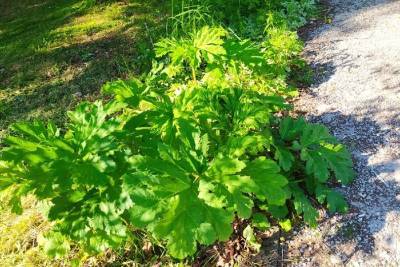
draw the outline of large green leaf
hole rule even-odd
[[[280,174],[280,169],[278,165],[272,160],[268,159],[264,157],[260,157],[248,163],[246,167],[243,171],[243,173],[251,177],[251,178],[259,188],[255,192],[257,197],[262,200],[267,200],[269,204],[274,205],[283,205],[288,197],[285,188],[289,181],[284,176]]]
[[[301,188],[296,185],[292,184],[291,187],[294,200],[294,206],[296,211],[300,216],[302,213],[305,222],[309,224],[312,228],[317,226],[317,220],[319,215],[317,210],[313,207],[310,201],[304,193],[304,192]]]
[[[214,63],[218,59],[226,54],[226,52],[223,46],[223,37],[226,36],[226,31],[222,28],[205,26],[187,38],[176,39],[172,38],[165,38],[158,42],[155,49],[157,57],[162,57],[168,55],[172,63],[167,68],[167,72],[171,74],[171,76],[175,76],[176,71],[170,71],[173,69],[178,70],[184,63],[188,63],[193,69],[197,69],[203,61],[210,63]]]
[[[231,223],[233,219],[233,213],[220,209],[211,207],[205,204],[202,200],[198,198],[194,188],[190,188],[168,199],[163,200],[163,212],[148,225],[149,229],[158,237],[167,240],[167,247],[171,255],[176,258],[182,259],[195,253],[197,249],[197,243],[206,244],[211,244],[217,240],[224,241],[229,238],[232,231]]]

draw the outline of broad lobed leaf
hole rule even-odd
[[[348,184],[354,176],[350,153],[332,137],[326,127],[283,115],[290,107],[281,93],[287,89],[284,82],[289,62],[298,52],[298,38],[288,31],[276,32],[268,30],[268,41],[261,47],[248,40],[238,40],[219,27],[205,27],[187,37],[164,39],[156,44],[156,56],[165,60],[154,65],[154,69],[144,78],[108,83],[103,87],[103,92],[114,97],[107,102],[82,103],[73,111],[68,112],[69,123],[61,130],[51,123],[18,123],[13,126],[13,135],[7,137],[0,153],[0,190],[11,188],[15,189],[11,204],[15,212],[22,212],[21,197],[33,193],[38,199],[50,202],[47,218],[55,223],[45,247],[56,258],[69,251],[69,241],[79,244],[92,254],[111,248],[118,248],[131,237],[130,229],[145,231],[166,246],[170,254],[177,259],[183,259],[194,254],[200,245],[208,245],[229,239],[232,233],[232,223],[237,218],[250,222],[255,228],[264,229],[275,223],[285,230],[291,229],[291,217],[302,217],[310,226],[316,226],[318,214],[313,201],[314,196],[321,204],[327,203],[330,212],[344,212],[347,208],[344,198],[337,192],[328,188],[327,184],[333,179]],[[248,245],[258,248],[253,229],[250,225],[242,232]]]

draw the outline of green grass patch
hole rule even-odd
[[[117,77],[128,77],[150,67],[149,63],[152,40],[159,35],[157,26],[166,14],[166,4],[160,4],[156,1],[99,1],[65,0],[48,1],[34,0],[17,0],[15,1],[1,1],[0,6],[0,137],[4,136],[5,132],[10,124],[19,120],[30,120],[34,118],[52,119],[59,123],[64,121],[65,112],[83,98],[88,99],[97,98],[100,85]]]
[[[152,41],[165,28],[159,27],[167,12],[166,4],[161,4],[157,1],[143,1],[139,0],[123,1],[41,0],[16,0],[12,1],[0,1],[0,140],[8,131],[8,126],[16,121],[38,119],[51,119],[61,125],[64,121],[66,112],[83,99],[93,100],[100,97],[98,90],[102,84],[117,77],[126,78],[141,72],[150,67],[150,62]],[[64,266],[75,257],[83,257],[78,251],[72,252],[70,258],[62,261],[49,260],[40,249],[37,242],[41,234],[47,231],[50,225],[40,214],[34,198],[27,198],[24,202],[24,214],[14,215],[6,205],[0,205],[0,261],[2,266]],[[112,256],[114,262],[124,261],[114,258],[118,256],[108,254],[98,258],[87,258],[88,266],[95,266],[106,263]],[[1,203],[6,203],[5,199],[6,195],[2,194]],[[133,253],[131,248],[124,253]]]

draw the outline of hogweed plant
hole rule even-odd
[[[233,221],[238,218],[251,222],[243,234],[248,242],[255,243],[252,227],[265,229],[273,224],[287,225],[288,220],[300,218],[314,228],[318,223],[317,203],[326,204],[331,212],[345,212],[348,206],[340,193],[328,187],[333,182],[348,184],[353,178],[352,161],[345,147],[337,142],[323,125],[307,123],[303,118],[292,118],[281,114],[290,108],[284,90],[277,91],[260,85],[270,84],[276,76],[274,65],[267,60],[270,56],[270,48],[231,37],[224,28],[207,26],[187,37],[164,39],[155,45],[158,61],[151,72],[142,80],[117,81],[105,84],[103,93],[114,96],[107,102],[81,103],[75,110],[68,113],[69,121],[62,130],[48,122],[18,123],[13,126],[13,134],[5,139],[5,147],[1,150],[0,165],[0,189],[12,188],[14,193],[10,203],[15,212],[21,212],[21,197],[32,194],[38,199],[48,203],[47,218],[55,224],[47,237],[47,250],[50,255],[60,257],[68,252],[71,244],[77,244],[90,253],[98,253],[109,248],[117,249],[134,237],[136,230],[144,231],[167,248],[168,253],[174,258],[183,259],[195,254],[200,245],[210,245],[231,238]]]

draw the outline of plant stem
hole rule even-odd
[[[195,83],[197,81],[196,76],[195,68],[193,67],[191,67],[192,73],[192,78]]]

